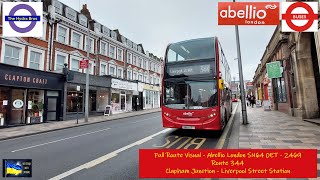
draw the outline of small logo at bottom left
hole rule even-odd
[[[3,177],[32,177],[32,159],[3,159]]]

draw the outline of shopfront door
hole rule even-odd
[[[49,121],[53,121],[58,120],[58,115],[57,111],[58,99],[57,97],[48,97],[47,115],[47,120]]]
[[[25,105],[26,99],[26,90],[22,89],[12,89],[11,96],[11,105],[12,103],[11,109],[10,118],[8,122],[9,125],[14,124],[25,124],[25,111],[26,103]]]
[[[126,99],[126,95],[125,94],[121,94],[120,97],[120,99],[121,103],[120,101],[121,105],[121,110],[124,111],[125,109]]]

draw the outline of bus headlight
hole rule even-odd
[[[212,118],[217,115],[216,114],[216,113],[212,113],[214,114],[210,114],[208,117],[208,118]]]
[[[168,113],[163,113],[168,117],[170,117],[170,114]]]

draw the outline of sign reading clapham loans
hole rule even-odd
[[[277,62],[268,63],[266,64],[267,70],[267,72],[268,78],[272,79],[273,78],[277,78],[282,77],[282,68],[279,61],[275,61]]]

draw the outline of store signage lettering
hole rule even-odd
[[[4,80],[5,79],[7,81],[23,82],[27,83],[40,84],[46,85],[48,82],[48,80],[43,78],[39,78],[33,77],[33,78],[26,76],[13,75],[9,74],[5,74]]]
[[[137,86],[135,86],[135,83],[132,83],[127,81],[123,81],[115,79],[112,79],[112,86],[110,87],[117,89],[133,90],[136,90],[137,88]]]

